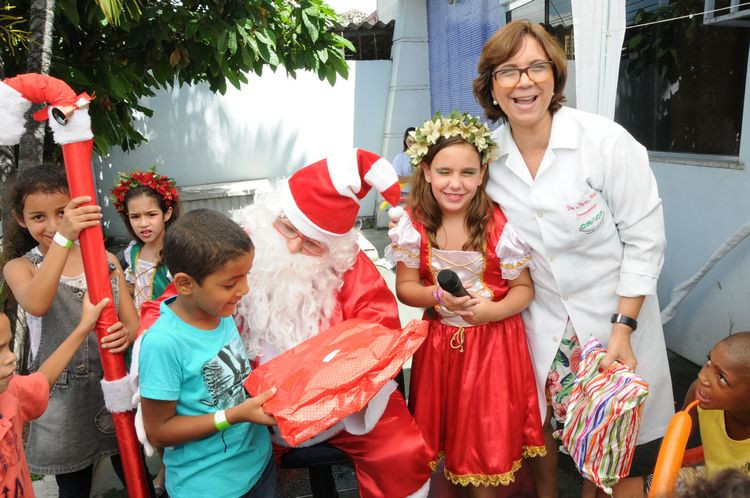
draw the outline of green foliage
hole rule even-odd
[[[142,0],[139,11],[131,10],[119,19],[119,27],[112,26],[96,3],[89,0],[57,0],[57,6],[51,75],[64,79],[77,91],[96,92],[96,97],[90,109],[97,151],[104,154],[113,146],[121,146],[124,150],[133,149],[146,139],[133,128],[132,113],[138,111],[150,116],[153,111],[137,103],[139,98],[153,95],[153,89],[207,82],[212,91],[225,94],[228,82],[236,88],[247,81],[246,74],[253,72],[260,75],[265,65],[275,70],[281,65],[292,78],[301,69],[315,72],[319,78],[333,84],[339,76],[345,78],[349,75],[343,51],[354,47],[345,39],[333,32],[337,19],[335,12],[320,0],[187,0],[180,2],[160,0]],[[25,54],[18,50],[14,58],[4,55],[6,74],[23,73]],[[19,0],[19,11],[28,12],[28,0]]]
[[[130,18],[134,18],[140,15],[140,5],[138,0],[96,0],[96,2],[99,6],[108,22],[115,26],[119,26],[122,15],[127,14]]]
[[[25,46],[28,42],[28,37],[29,33],[21,28],[26,22],[24,18],[12,15],[7,13],[14,9],[14,6],[9,5],[5,6],[0,6],[0,46],[5,46],[10,53],[13,55],[19,46]]]

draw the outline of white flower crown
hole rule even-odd
[[[438,111],[431,120],[426,121],[414,131],[410,132],[410,136],[414,139],[414,143],[405,151],[414,166],[419,166],[430,147],[435,144],[442,137],[447,139],[455,136],[459,136],[478,150],[481,158],[481,164],[484,165],[498,158],[499,148],[497,144],[491,137],[491,132],[487,126],[480,122],[479,118],[455,110],[449,115],[444,117]]]

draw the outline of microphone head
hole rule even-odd
[[[444,269],[439,272],[437,276],[437,283],[443,290],[457,297],[468,295],[457,274],[453,271],[449,269]]]

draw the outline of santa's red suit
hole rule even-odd
[[[376,267],[358,247],[353,229],[361,199],[373,185],[392,203],[397,203],[400,192],[396,173],[388,162],[376,155],[365,151],[355,150],[325,159],[301,169],[279,186],[278,191],[238,214],[235,218],[247,228],[256,245],[256,255],[249,279],[250,292],[240,303],[236,316],[238,327],[250,354],[258,354],[259,363],[263,363],[318,333],[349,319],[359,319],[379,324],[390,329],[401,329],[396,299]],[[346,453],[353,460],[360,494],[364,498],[399,498],[428,495],[430,474],[429,455],[422,436],[394,382],[390,380],[361,411],[353,414],[299,446],[308,446],[325,441]],[[286,242],[310,239],[325,244],[331,253],[348,252],[339,262],[326,267],[325,258],[293,253],[289,260],[280,261],[288,255]],[[277,457],[289,449],[288,445],[277,433],[274,439]],[[280,218],[295,228],[296,232],[282,231],[277,225]],[[321,259],[321,266],[303,266],[305,256],[308,264]],[[289,283],[298,278],[299,288]],[[309,311],[320,304],[319,313]]]

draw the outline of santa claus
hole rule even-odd
[[[238,213],[235,219],[248,230],[255,245],[255,258],[249,277],[250,290],[238,307],[236,319],[249,355],[256,355],[261,364],[326,329],[347,319],[359,318],[394,329],[401,327],[395,298],[377,269],[357,245],[358,231],[355,226],[360,201],[373,186],[392,204],[397,204],[400,193],[397,176],[389,162],[360,148],[334,155],[299,170],[271,192],[259,195],[254,204]],[[361,412],[355,413],[302,445],[307,446],[324,440],[346,453],[354,462],[360,493],[363,498],[390,498],[427,495],[430,474],[429,457],[422,436],[407,409],[403,396],[391,380]],[[286,446],[281,437],[275,437],[275,443]]]

